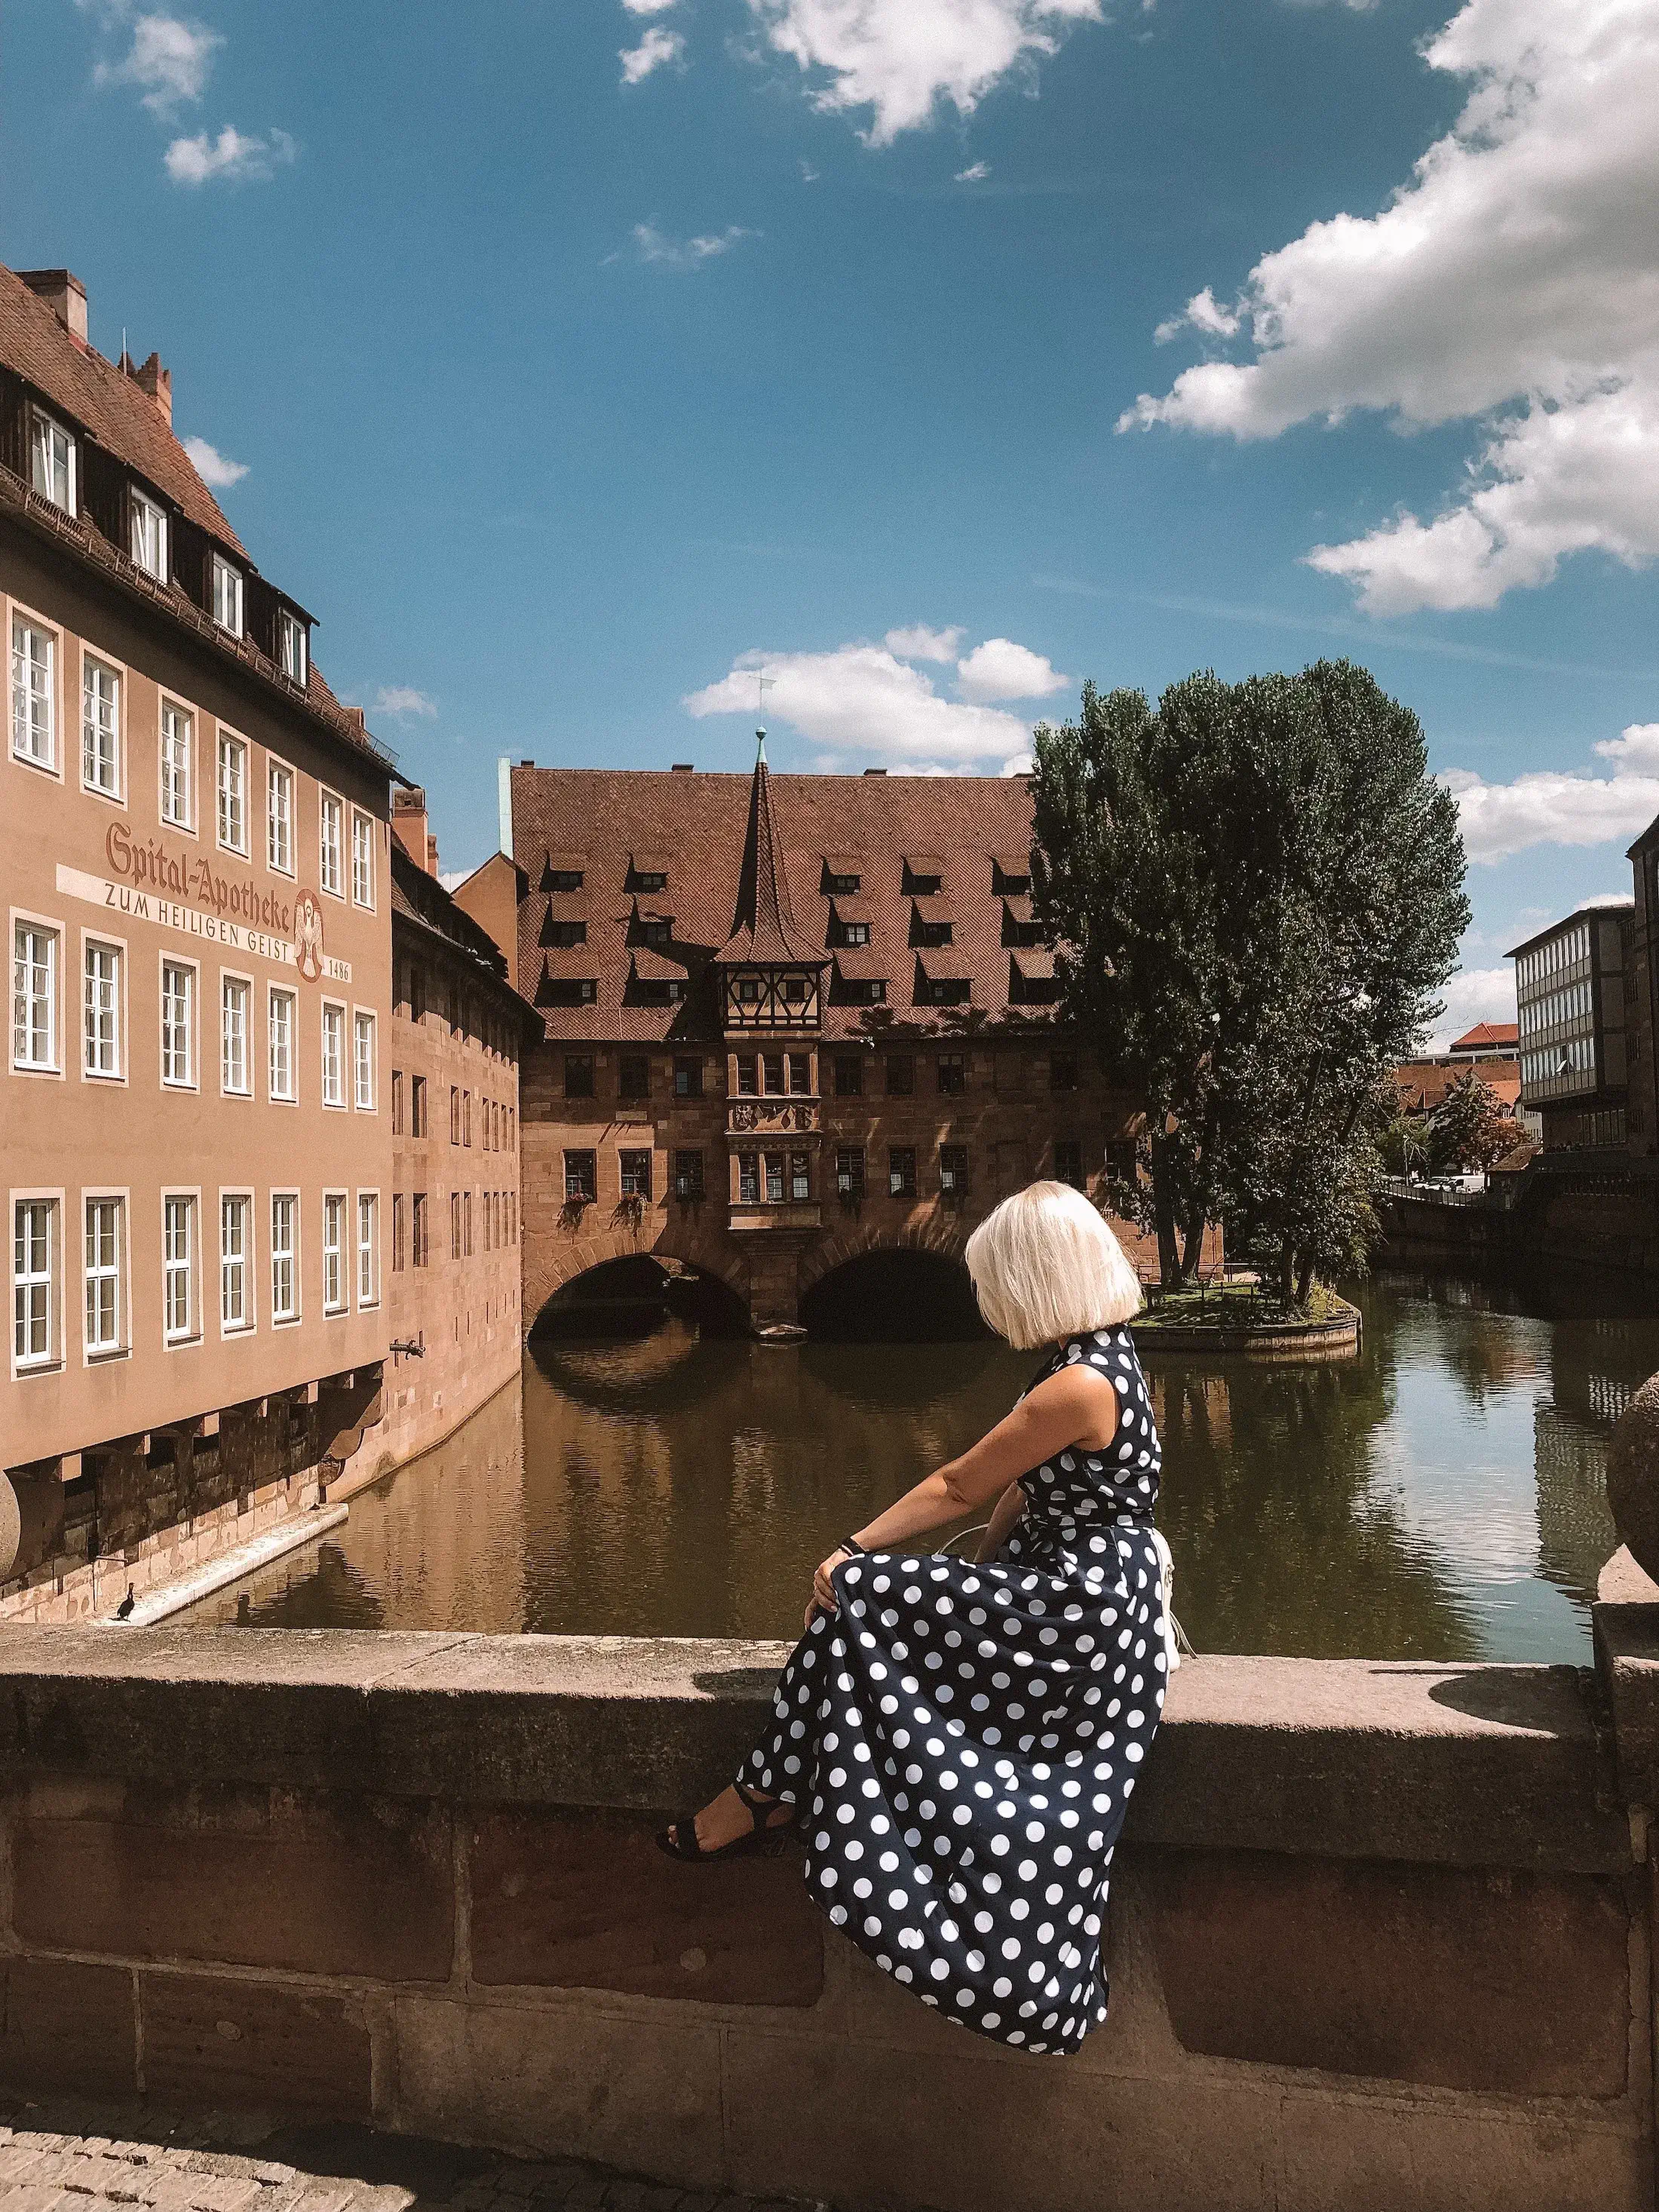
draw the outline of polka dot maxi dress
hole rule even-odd
[[[1035,2053],[1069,2054],[1106,2013],[1108,1990],[1100,1950],[1109,1869],[1130,1792],[1158,1724],[1165,1688],[1164,1623],[1152,1523],[1162,1457],[1145,1381],[1127,1328],[1121,1326],[1070,1337],[1030,1385],[1084,1361],[1110,1382],[1118,1399],[1117,1430],[1104,1453],[1071,1449],[1019,1478],[1026,1508],[995,1559],[978,1565],[948,1555],[866,1554],[834,1570],[839,1613],[817,1615],[785,1669],[775,1701],[775,1723],[740,1771],[746,1784],[799,1806],[809,1887],[834,1924],[925,2002],[974,2032]]]

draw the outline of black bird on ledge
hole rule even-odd
[[[127,1587],[126,1594],[116,1609],[115,1619],[124,1621],[129,1619],[135,1609],[136,1602],[134,1586],[131,1582]]]

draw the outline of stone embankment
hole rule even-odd
[[[652,1827],[731,1771],[763,1722],[781,1648],[744,1644],[380,1633],[9,1629],[0,1633],[0,2083],[10,2089],[266,2112],[627,2170],[678,2190],[823,2197],[854,2211],[924,2203],[951,2212],[1480,2211],[1534,2203],[1557,2212],[1650,2212],[1653,2188],[1652,1869],[1647,1835],[1659,1730],[1659,1611],[1640,1602],[1602,1609],[1599,1677],[1574,1668],[1205,1659],[1182,1668],[1115,1865],[1110,1919],[1111,2019],[1068,2061],[1011,2052],[939,2021],[838,1938],[809,1905],[795,1858],[684,1869],[654,1850]]]

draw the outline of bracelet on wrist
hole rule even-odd
[[[867,1556],[866,1547],[857,1541],[855,1538],[848,1537],[842,1540],[836,1548],[853,1556]]]

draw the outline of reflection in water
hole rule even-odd
[[[191,1622],[789,1637],[798,1630],[811,1567],[830,1545],[926,1469],[961,1449],[1005,1410],[1038,1364],[994,1343],[764,1346],[706,1337],[675,1320],[653,1335],[622,1342],[539,1345],[522,1378],[447,1445],[356,1499],[346,1527],[191,1612]],[[1606,1440],[1616,1413],[1659,1358],[1659,1322],[1650,1311],[1615,1311],[1604,1289],[1391,1273],[1358,1290],[1366,1328],[1361,1357],[1339,1366],[1272,1369],[1149,1361],[1166,1454],[1162,1522],[1176,1554],[1177,1610],[1199,1650],[1403,1657],[1584,1660],[1595,1577],[1615,1542],[1602,1492]]]

